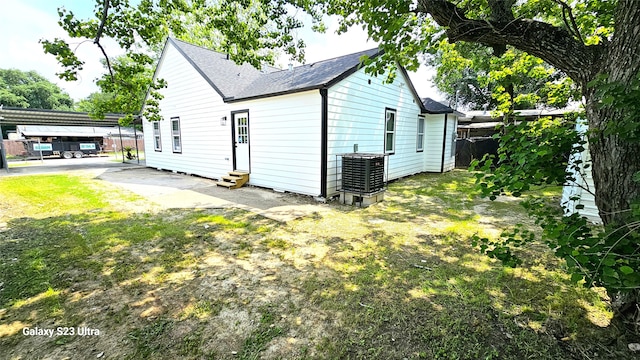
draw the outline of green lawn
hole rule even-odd
[[[518,269],[505,268],[470,247],[471,235],[496,236],[502,227],[528,222],[516,200],[506,198],[493,202],[478,198],[469,173],[457,171],[441,175],[420,175],[392,183],[383,203],[364,209],[333,204],[332,211],[281,224],[241,210],[145,211],[146,201],[97,180],[62,175],[0,178],[0,317],[0,353],[10,359],[57,358],[81,358],[148,359],[178,358],[200,359],[633,359],[625,344],[636,340],[621,332],[608,310],[605,293],[571,285],[561,263],[542,247],[524,250],[525,264]],[[99,336],[57,335],[51,337],[22,335],[23,327],[48,329],[63,327],[98,329]],[[548,196],[556,196],[559,189],[550,189]]]

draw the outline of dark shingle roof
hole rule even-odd
[[[423,106],[425,110],[429,113],[433,114],[437,114],[454,113],[453,109],[445,105],[430,98],[423,98],[422,101]]]
[[[301,66],[295,67],[291,70],[282,70],[267,66],[259,70],[248,64],[239,65],[231,60],[227,59],[227,55],[197,46],[175,39],[168,39],[178,50],[226,101],[233,101],[271,96],[325,87],[344,78],[359,68],[362,56],[374,57],[379,53],[378,49],[373,49]]]
[[[362,56],[375,57],[378,53],[378,49],[372,49],[331,59],[321,61],[296,67],[290,70],[282,70],[275,72],[264,74],[258,78],[243,90],[236,94],[234,100],[260,97],[324,87],[336,82],[349,75],[360,67]]]
[[[329,87],[350,75],[362,66],[361,60],[363,56],[374,58],[382,52],[378,49],[372,49],[296,67],[291,70],[283,70],[268,66],[259,70],[248,64],[239,65],[228,59],[226,54],[221,53],[190,44],[176,39],[169,38],[168,42],[172,43],[177,49],[221,96],[225,102],[231,102],[279,95]],[[438,114],[455,112],[454,110],[429,98],[419,101],[423,111],[429,113]],[[420,100],[413,86],[409,80],[409,86],[416,100]],[[409,78],[404,68],[400,68],[404,75]]]

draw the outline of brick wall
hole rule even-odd
[[[25,144],[23,141],[11,140],[3,140],[4,147],[7,155],[22,156],[27,154],[25,146]]]
[[[116,147],[115,148],[116,151],[121,151],[121,142],[117,137],[113,139],[105,139],[103,143],[103,151],[113,151],[114,149],[113,144],[115,143]],[[135,139],[122,139],[122,145],[125,147],[130,147],[134,149],[136,148],[136,143]],[[144,139],[138,139],[137,142],[139,151],[144,151]]]

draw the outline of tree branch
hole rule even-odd
[[[512,8],[516,0],[489,0],[488,4],[491,10],[491,20],[498,22],[503,22],[507,23],[515,20],[513,13]],[[500,57],[506,52],[507,48],[505,44],[500,45],[493,45],[493,55]]]
[[[563,71],[577,83],[584,85],[593,78],[593,73],[598,67],[599,55],[603,50],[602,45],[585,46],[582,42],[577,41],[571,33],[564,29],[556,27],[547,23],[529,19],[514,19],[509,21],[499,20],[481,20],[468,18],[464,11],[448,0],[418,0],[416,11],[428,14],[440,25],[447,28],[446,32],[451,42],[462,41],[477,42],[492,47],[499,45],[510,45],[542,59],[551,65]]]
[[[94,42],[96,44],[98,44],[104,30],[108,14],[108,12],[110,4],[109,0],[104,0],[104,3],[102,15],[102,19],[97,32],[96,35]]]
[[[115,83],[115,80],[111,64],[110,63],[109,57],[107,55],[105,50],[101,44],[99,43],[101,42],[94,42],[100,49],[103,54],[105,58],[107,67],[112,81],[113,82]]]
[[[108,14],[110,4],[109,0],[104,0],[104,5],[103,9],[101,22],[100,24],[94,40],[94,44],[95,44],[99,47],[105,58],[107,67],[111,78],[112,82],[115,82],[113,71],[111,66],[109,58],[107,55],[105,50],[101,44],[100,39],[104,30]]]
[[[571,8],[568,4],[561,0],[553,0],[557,3],[562,7],[563,15],[563,19],[568,29],[571,29],[574,34],[580,41],[580,42],[584,44],[584,41],[581,35],[574,16]],[[567,13],[571,21],[571,26],[567,20]]]

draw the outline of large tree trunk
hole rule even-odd
[[[592,163],[591,169],[595,187],[595,200],[599,210],[600,216],[606,226],[613,226],[617,227],[624,226],[629,223],[631,201],[640,199],[640,185],[632,180],[633,174],[640,171],[640,157],[639,144],[624,139],[624,135],[607,135],[601,130],[622,116],[622,112],[616,109],[604,108],[599,108],[592,90],[587,94],[586,114],[590,129],[589,146]]]
[[[633,221],[630,212],[631,202],[640,199],[640,184],[633,181],[633,175],[640,171],[640,143],[631,141],[622,134],[607,135],[603,130],[624,117],[628,112],[634,110],[599,106],[599,99],[594,88],[584,86],[583,91],[586,101],[586,114],[591,132],[589,139],[589,147],[592,160],[592,172],[595,188],[595,198],[603,224],[612,228],[620,228],[620,236],[629,232],[628,225]],[[599,73],[608,75],[608,82],[618,82],[627,89],[640,71],[640,12],[640,2],[635,0],[620,1],[617,11],[615,35],[607,49],[607,53],[597,69]],[[614,310],[623,318],[630,322],[638,322],[638,306],[640,302],[640,289],[624,293],[610,293]],[[640,114],[633,114],[639,118]]]
[[[623,226],[628,222],[630,202],[640,198],[640,185],[632,180],[632,175],[640,170],[640,144],[629,140],[624,134],[607,135],[602,131],[612,124],[620,120],[628,109],[621,109],[601,106],[593,88],[583,85],[583,91],[586,101],[586,114],[592,134],[590,138],[590,151],[592,159],[592,172],[595,186],[596,200],[604,225]],[[620,1],[617,12],[615,34],[602,61],[593,67],[593,78],[598,74],[608,74],[608,82],[618,82],[627,87],[640,71],[640,15],[640,2],[633,0]]]
[[[461,40],[481,43],[492,47],[510,45],[528,53],[539,57],[564,72],[580,86],[586,101],[586,114],[590,128],[594,134],[590,146],[592,156],[596,198],[605,225],[624,225],[629,212],[631,200],[640,199],[640,186],[632,181],[633,174],[640,170],[640,155],[638,143],[631,142],[619,135],[607,135],[600,131],[619,120],[626,109],[601,108],[594,89],[587,84],[602,74],[608,75],[608,82],[619,82],[627,87],[640,70],[640,0],[618,0],[615,31],[612,39],[601,44],[588,46],[565,29],[531,19],[515,19],[509,11],[513,0],[489,0],[493,13],[490,20],[471,19],[450,0],[418,0],[417,11],[427,13],[440,25],[446,28],[447,35],[452,42]]]
[[[589,128],[595,130],[589,138],[589,147],[592,163],[591,169],[595,187],[595,200],[603,223],[611,229],[619,229],[618,236],[628,234],[628,226],[632,221],[629,210],[631,201],[640,198],[640,185],[632,180],[632,175],[640,170],[640,158],[639,143],[625,141],[623,135],[606,135],[599,130],[607,126],[610,122],[614,122],[622,116],[622,111],[614,109],[604,109],[597,106],[598,100],[593,90],[588,90],[585,95],[587,100],[586,109]],[[609,291],[612,309],[625,323],[632,324],[631,328],[637,328],[640,315],[638,311],[640,303],[640,289],[635,289],[627,292]]]
[[[504,45],[510,45],[544,60],[553,66],[563,71],[581,87],[586,103],[586,115],[592,135],[589,143],[592,160],[592,173],[594,178],[596,201],[604,224],[611,228],[622,228],[624,232],[630,221],[630,207],[633,200],[640,200],[640,184],[633,181],[633,174],[640,171],[640,144],[629,140],[624,135],[601,131],[619,121],[628,110],[612,107],[602,107],[595,89],[587,84],[601,75],[608,75],[607,81],[620,84],[628,88],[640,69],[640,0],[618,0],[615,17],[616,21],[613,38],[598,45],[585,45],[577,34],[556,26],[530,19],[515,19],[509,10],[513,0],[489,0],[493,13],[490,20],[468,18],[463,9],[459,8],[451,0],[417,0],[417,11],[427,13],[439,24],[444,27],[451,42],[462,40],[481,43],[494,48]],[[640,297],[640,290],[636,289],[620,298],[618,294],[611,294],[614,306],[620,306],[619,310],[638,304]]]

